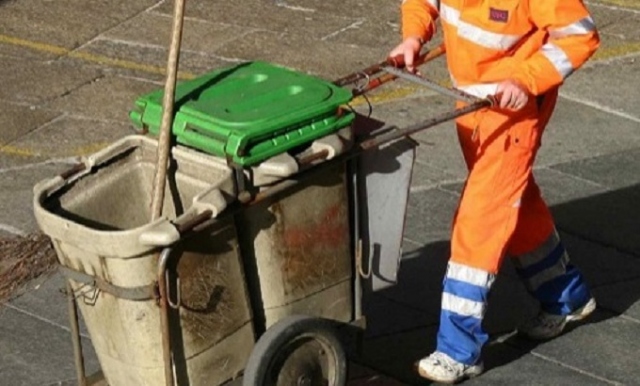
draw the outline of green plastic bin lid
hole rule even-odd
[[[232,67],[217,70],[192,80],[180,83],[176,88],[175,116],[172,131],[178,142],[229,159],[240,165],[250,165],[343,128],[352,122],[354,113],[338,108],[352,99],[350,91],[318,78],[265,62],[249,62]],[[136,126],[148,128],[152,134],[157,134],[161,124],[163,89],[141,96],[136,102],[136,109],[129,114]]]

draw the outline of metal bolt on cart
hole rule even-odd
[[[176,85],[174,70],[167,88],[140,97],[130,116],[141,132],[117,141],[62,175],[43,181],[34,188],[34,209],[38,224],[54,243],[61,271],[68,280],[69,309],[79,385],[100,384],[115,386],[150,385],[222,385],[242,375],[244,386],[345,385],[347,370],[346,332],[366,328],[362,307],[362,293],[387,287],[395,282],[416,143],[407,136],[493,104],[490,99],[479,99],[402,70],[402,62],[391,59],[331,82],[264,62],[250,62],[218,70]],[[405,128],[369,126],[371,122],[346,107],[352,99],[396,78],[403,78],[466,102],[466,106]],[[84,320],[101,367],[101,374],[86,377],[79,334],[78,308]],[[182,12],[178,1],[173,41],[180,39]],[[167,139],[162,136],[167,124],[175,142],[162,157]],[[440,55],[443,47],[422,54],[422,64]],[[159,178],[153,162],[169,166]],[[162,182],[152,186],[154,177]]]

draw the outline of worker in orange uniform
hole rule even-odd
[[[541,303],[539,316],[519,327],[519,332],[533,339],[548,339],[560,334],[568,322],[584,318],[595,309],[595,302],[580,272],[572,265],[555,228],[553,220],[532,174],[532,167],[544,129],[555,107],[559,87],[569,75],[587,61],[599,45],[599,38],[593,21],[581,0],[404,0],[401,8],[403,42],[390,52],[391,57],[402,56],[409,71],[415,71],[414,62],[423,44],[434,35],[436,19],[441,18],[449,70],[455,87],[481,98],[494,95],[500,104],[456,120],[458,136],[469,173],[453,222],[451,254],[443,286],[442,307],[436,351],[418,363],[420,376],[440,382],[451,383],[480,374],[483,369],[480,353],[488,338],[482,327],[489,292],[505,256],[512,257],[517,270],[531,294]]]

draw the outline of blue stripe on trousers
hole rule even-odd
[[[580,272],[575,266],[568,264],[565,273],[543,284],[532,293],[539,300],[544,311],[552,314],[561,315],[566,315],[585,305],[591,297],[590,292]]]
[[[459,297],[478,302],[486,302],[487,295],[488,293],[488,289],[454,279],[446,278],[444,282],[444,292],[446,292]]]
[[[558,244],[546,257],[539,261],[531,265],[524,268],[517,268],[518,274],[522,277],[528,279],[545,270],[552,267],[559,262],[565,252],[565,249],[562,243],[558,243]]]
[[[464,316],[445,310],[441,310],[440,325],[437,337],[437,350],[446,354],[457,361],[469,365],[473,365],[477,363],[481,352],[482,347],[488,340],[488,335],[482,328],[482,320],[468,316]]]
[[[472,365],[476,364],[480,356],[482,346],[488,341],[488,334],[482,329],[482,319],[459,314],[452,311],[442,309],[440,319],[440,325],[437,337],[437,350],[446,354],[457,361],[465,364]],[[466,299],[482,303],[486,306],[489,289],[450,278],[445,278],[444,285],[444,292]]]

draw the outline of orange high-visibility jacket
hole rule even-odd
[[[495,94],[497,83],[509,78],[519,81],[534,95],[539,95],[559,85],[591,56],[599,46],[599,39],[594,22],[581,0],[404,0],[402,6],[402,32],[404,38],[412,36],[428,41],[435,32],[434,20],[442,19],[448,66],[455,86],[480,97]]]

